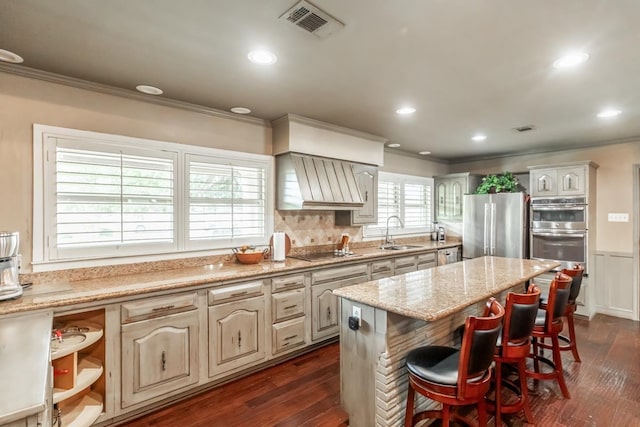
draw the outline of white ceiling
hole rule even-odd
[[[232,106],[250,107],[253,116],[271,121],[289,112],[385,137],[407,152],[431,151],[434,158],[450,160],[592,145],[640,137],[640,0],[490,0],[311,0],[315,5],[345,23],[345,27],[323,40],[277,18],[298,0],[0,0],[0,47],[23,56],[23,66],[128,89],[144,83],[162,88],[166,97],[228,111]],[[550,64],[568,50],[585,50],[592,56],[581,68],[555,71]],[[268,48],[278,55],[278,62],[270,67],[258,66],[247,61],[247,52],[258,47]],[[605,121],[594,116],[606,106],[614,106],[624,111],[619,117]],[[418,110],[410,117],[399,117],[394,110],[408,103]],[[511,128],[533,124],[538,129],[521,135]],[[487,134],[487,140],[479,144],[469,140],[476,131]]]

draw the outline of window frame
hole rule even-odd
[[[207,255],[228,254],[231,247],[247,244],[266,245],[273,231],[274,221],[275,192],[274,159],[269,155],[239,152],[214,148],[73,129],[37,124],[33,124],[33,137],[34,180],[33,189],[33,233],[32,264],[34,272],[50,271],[66,268],[74,268],[182,258]],[[158,249],[156,245],[131,245],[131,249],[115,256],[107,253],[108,249],[88,251],[89,256],[60,259],[55,259],[48,244],[55,235],[55,200],[56,196],[55,161],[56,138],[74,141],[88,149],[100,146],[116,150],[121,149],[128,154],[135,152],[174,158],[174,241],[168,246]],[[189,241],[189,192],[188,159],[196,157],[215,159],[234,166],[264,168],[264,235],[257,237]],[[89,140],[92,145],[86,145]]]
[[[427,222],[424,227],[418,227],[406,228],[402,227],[394,220],[390,221],[389,226],[390,234],[397,236],[415,236],[427,234],[431,232],[432,224],[434,217],[434,179],[431,177],[425,177],[388,172],[382,171],[378,171],[378,190],[381,182],[391,182],[400,184],[400,194],[401,198],[400,205],[400,217],[405,224],[405,193],[404,188],[405,184],[415,184],[424,185],[430,188],[430,206],[428,206],[427,218]],[[378,211],[378,223],[365,226],[363,232],[363,237],[371,240],[385,237],[387,217],[383,218]],[[375,208],[378,210],[379,204]]]

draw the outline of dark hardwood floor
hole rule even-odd
[[[184,427],[207,426],[324,426],[331,427],[348,426],[348,415],[340,408],[339,383],[339,344],[333,344],[321,349],[191,398],[145,416],[125,425],[133,427],[154,426],[177,426]],[[542,381],[532,392],[532,407],[537,426],[640,426],[640,323],[598,314],[591,322],[577,318],[576,326],[582,363],[574,363],[569,351],[563,355],[565,374],[572,398],[564,401],[555,383]],[[503,419],[508,426],[525,426],[522,414]]]

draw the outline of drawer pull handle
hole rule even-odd
[[[240,350],[241,346],[241,342],[242,338],[241,336],[241,332],[239,329],[238,334],[238,347]]]
[[[327,307],[327,313],[326,311],[327,316],[326,317],[327,321],[331,321],[331,308],[329,307]]]
[[[237,297],[245,295],[249,292],[247,291],[243,291],[239,292],[231,294],[231,297]]]
[[[295,335],[289,336],[283,339],[286,341],[293,340],[291,339],[297,338],[298,335],[297,334]]]
[[[164,351],[162,351],[161,358],[162,371],[166,371],[166,352]]]
[[[166,311],[170,310],[176,307],[174,306],[176,305],[167,305],[169,306],[154,307],[152,310],[153,312]]]
[[[284,310],[289,310],[297,307],[297,305],[295,304],[293,305],[292,305],[284,307]]]

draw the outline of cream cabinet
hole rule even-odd
[[[589,181],[593,176],[596,165],[590,162],[582,162],[582,164],[576,164],[576,163],[560,165],[538,166],[530,167],[530,192],[532,197],[559,196],[588,196],[589,188]]]
[[[267,354],[265,347],[265,302],[263,286],[263,281],[259,280],[220,288],[209,291],[209,302],[214,304],[208,308],[209,328],[208,332],[209,362],[209,376],[213,377],[240,368],[245,368],[251,365],[266,360]]]
[[[312,338],[314,341],[336,335],[339,331],[339,299],[331,292],[339,287],[332,283],[325,284],[313,286],[311,290],[312,302],[313,322]]]
[[[430,253],[420,254],[417,257],[417,270],[422,270],[432,268],[437,266],[437,252],[428,252]]]
[[[198,343],[199,323],[197,310],[193,309],[185,312],[165,315],[121,325],[122,353],[122,407],[125,408],[154,398],[167,396],[198,382],[198,362],[199,348]],[[158,308],[167,302],[160,298]]]
[[[307,327],[308,323],[307,308],[308,303],[307,275],[303,274],[295,274],[272,279],[271,312],[272,321],[271,328],[272,355],[280,355],[299,348],[307,344],[308,340]]]
[[[52,411],[53,418],[61,425],[82,427],[92,425],[104,412],[106,382],[104,373],[105,357],[105,341],[104,337],[105,319],[104,309],[86,312],[55,316],[53,324],[53,334],[55,338],[51,343],[51,356],[53,372]]]
[[[357,225],[374,224],[378,222],[377,209],[378,172],[377,167],[363,164],[354,164],[354,172],[362,198],[364,204],[362,208],[356,209],[349,211],[336,211],[335,216],[336,225]]]
[[[414,271],[417,271],[418,262],[416,254],[409,256],[405,256],[399,257],[394,260],[394,275],[402,274]]]
[[[434,206],[435,208],[434,217],[436,221],[461,221],[463,213],[463,195],[473,193],[481,181],[481,176],[468,173],[458,173],[434,177],[435,195],[435,201]]]
[[[366,263],[353,265],[322,269],[311,273],[312,341],[317,341],[335,336],[339,333],[339,300],[332,292],[333,290],[341,287],[368,281],[368,267]]]
[[[386,260],[375,261],[371,263],[371,280],[377,280],[382,278],[389,277],[393,275],[394,263],[394,259],[384,259]]]

